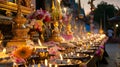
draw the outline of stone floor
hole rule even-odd
[[[118,55],[120,58],[120,44],[111,43],[107,43],[106,46],[106,50],[109,56],[110,57],[106,57],[106,58],[108,62],[108,64],[99,64],[99,67],[120,67],[120,66],[117,66],[116,63],[116,59]],[[120,60],[119,61],[120,63]]]

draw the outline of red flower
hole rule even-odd
[[[51,18],[48,16],[46,16],[44,20],[46,22],[50,22]]]

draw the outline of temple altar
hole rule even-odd
[[[0,10],[2,11],[6,11],[1,15],[0,22],[0,29],[1,33],[0,40],[0,66],[1,66],[5,67],[9,65],[11,67],[95,67],[97,66],[97,62],[104,58],[103,52],[104,53],[105,52],[104,48],[105,44],[107,41],[108,37],[103,33],[101,33],[87,32],[85,28],[84,21],[81,22],[79,20],[84,18],[85,17],[81,16],[76,20],[76,19],[69,10],[69,9],[64,6],[61,7],[61,0],[51,0],[51,5],[50,9],[43,9],[41,8],[37,10],[33,10],[30,4],[32,2],[27,2],[32,0],[17,0],[17,2],[14,0],[16,2],[0,1]],[[76,21],[80,22],[80,25],[81,26],[77,26]],[[61,8],[64,7],[65,9]],[[77,28],[72,28],[75,27]]]

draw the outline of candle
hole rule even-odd
[[[15,64],[16,63],[13,63],[13,67],[16,67]]]
[[[35,60],[32,60],[33,64],[35,64]]]
[[[39,62],[38,67],[41,67]]]
[[[40,39],[38,39],[38,43],[41,47],[42,45]]]
[[[32,67],[35,67],[33,64]]]
[[[45,59],[45,66],[47,67],[48,65],[48,61],[49,60]]]
[[[49,64],[49,67],[52,67],[52,64]]]
[[[26,66],[28,65],[24,64],[25,67],[28,67]]]
[[[70,64],[71,62],[71,60],[69,59],[67,59],[67,63]]]
[[[59,5],[60,3],[62,1],[58,0]]]
[[[77,56],[79,57],[80,55],[78,52]]]
[[[55,63],[55,67],[58,67],[57,63],[56,65]]]
[[[73,52],[71,52],[71,55],[73,55]]]
[[[6,54],[6,48],[4,48],[2,52],[5,54]]]
[[[60,59],[63,60],[62,54],[60,54]]]
[[[67,8],[63,8],[66,15]]]

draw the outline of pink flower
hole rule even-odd
[[[25,63],[25,60],[21,58],[15,58],[15,63],[19,64],[20,63]]]
[[[32,14],[28,16],[29,19],[33,19],[42,20],[45,22],[49,22],[51,20],[51,16],[49,12],[45,10],[39,9],[41,10],[38,10]]]

